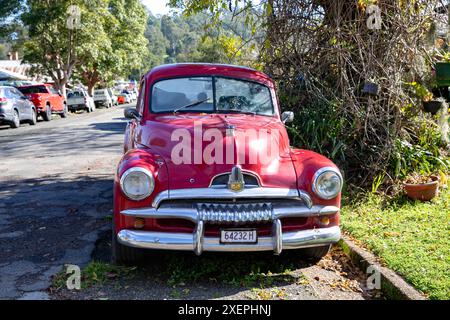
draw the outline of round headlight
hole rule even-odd
[[[141,200],[146,198],[151,195],[154,189],[154,179],[152,174],[147,170],[143,168],[137,167],[133,167],[124,172],[120,180],[120,185],[122,190],[127,197],[133,200]]]
[[[329,200],[335,198],[340,192],[342,188],[343,182],[342,177],[339,171],[334,168],[330,167],[326,167],[318,170],[315,174],[313,180],[313,190],[316,195],[323,199]]]

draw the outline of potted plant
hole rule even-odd
[[[446,53],[440,56],[440,61],[435,63],[436,79],[437,85],[440,87],[446,87],[450,86],[450,53],[446,52]]]
[[[439,181],[439,177],[435,175],[425,175],[413,174],[408,177],[403,183],[404,189],[408,197],[414,200],[426,201],[430,200],[437,196],[438,191]]]
[[[422,104],[423,108],[424,111],[432,114],[436,114],[443,106],[443,104],[445,100],[440,98],[438,99],[433,99],[433,94],[423,85],[419,83],[415,82],[412,82],[408,84],[414,89],[415,93],[416,96],[422,100]]]
[[[436,99],[427,101],[423,101],[423,107],[424,111],[430,113],[434,115],[440,110],[443,108],[443,104],[447,101],[444,100],[446,99],[440,98]]]

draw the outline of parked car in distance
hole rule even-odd
[[[98,90],[94,90],[94,94],[93,97],[96,107],[104,106],[104,107],[108,108],[112,107],[112,99],[108,91],[108,89],[96,89]]]
[[[118,103],[121,104],[127,104],[131,103],[131,98],[129,94],[124,93],[120,93],[118,97]]]
[[[112,256],[115,263],[130,262],[139,258],[143,249],[181,250],[195,252],[198,256],[204,252],[227,252],[268,251],[278,255],[286,250],[301,249],[298,256],[318,262],[340,238],[339,216],[343,178],[337,166],[329,159],[312,151],[291,148],[285,124],[293,121],[294,113],[290,111],[281,112],[273,81],[265,74],[250,68],[215,64],[175,64],[156,67],[143,76],[140,85],[141,91],[136,108],[127,108],[124,116],[130,120],[124,135],[124,154],[117,167],[114,189],[114,200]]]
[[[37,115],[36,108],[32,102],[28,100],[28,98],[15,88],[8,86],[0,86],[0,124],[9,124],[11,128],[19,128],[21,121],[26,121],[31,125],[35,125],[37,121]]]
[[[33,84],[35,85],[30,85],[18,87],[19,92],[20,91],[31,100],[37,109],[38,114],[42,117],[44,121],[50,121],[52,114],[59,114],[62,118],[66,118],[68,112],[67,103],[63,95],[59,92],[50,84]]]
[[[131,103],[137,100],[137,97],[133,95],[132,91],[126,90],[122,90],[121,94],[123,94],[127,96],[128,96],[128,97],[129,102],[127,103]]]
[[[88,112],[88,113],[91,112],[95,111],[95,104],[93,98],[89,96],[88,92],[86,90],[82,89],[71,90],[67,95],[67,100],[68,108],[70,112],[75,112],[79,110],[84,110]]]
[[[109,88],[107,89],[112,101],[112,105],[115,106],[119,105],[118,104],[118,97],[111,88]]]

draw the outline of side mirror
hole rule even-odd
[[[291,111],[286,111],[282,113],[281,118],[281,119],[284,124],[287,123],[293,122],[294,118],[294,113]]]
[[[124,110],[124,114],[125,118],[130,119],[134,119],[139,120],[141,119],[140,115],[136,109],[134,108],[128,108]]]

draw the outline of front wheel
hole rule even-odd
[[[116,265],[123,265],[132,264],[142,260],[143,256],[143,250],[123,245],[117,240],[117,236],[115,232],[114,222],[113,225],[112,231],[111,256],[111,262]]]
[[[42,117],[44,121],[51,121],[51,118],[52,114],[50,105],[47,105],[45,110],[42,114]]]
[[[331,245],[324,245],[326,246],[322,246],[307,248],[301,250],[301,255],[308,261],[315,264],[319,262],[325,255],[327,255],[331,247]]]
[[[66,118],[68,113],[67,105],[65,103],[63,107],[63,112],[60,114],[61,118]]]

